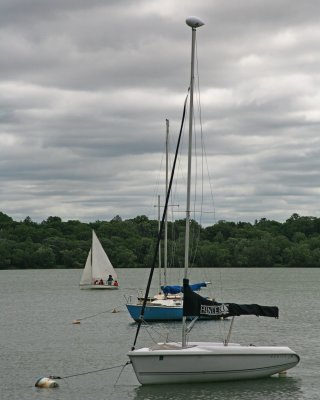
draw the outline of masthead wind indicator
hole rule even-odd
[[[197,28],[203,26],[204,24],[204,22],[199,19],[200,18],[193,16],[191,16],[186,19],[186,24],[191,27],[193,28]]]

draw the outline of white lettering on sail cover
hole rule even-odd
[[[229,313],[229,310],[228,305],[224,304],[220,304],[222,305],[201,305],[200,312],[201,315],[221,315],[225,315]]]

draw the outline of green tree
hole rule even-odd
[[[31,261],[33,267],[38,268],[45,269],[54,267],[56,263],[55,260],[55,256],[53,251],[50,247],[46,246],[41,246],[32,254]]]

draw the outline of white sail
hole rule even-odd
[[[110,261],[101,244],[94,231],[93,230],[93,235],[91,252],[92,260],[92,276],[93,280],[97,279],[101,279],[106,280],[110,274],[114,278],[112,279],[117,280],[117,275]]]
[[[91,285],[92,283],[92,273],[91,256],[92,252],[90,248],[90,250],[86,261],[85,267],[83,271],[80,283],[80,285]]]
[[[80,286],[94,288],[119,288],[113,284],[109,286],[107,283],[108,277],[111,275],[114,283],[118,279],[117,274],[114,269],[112,264],[102,246],[99,240],[94,231],[92,231],[92,245],[87,258],[85,266],[80,282]],[[94,284],[101,281],[104,283],[98,284]]]

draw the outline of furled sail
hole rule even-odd
[[[183,315],[187,317],[192,316],[215,316],[219,317],[247,315],[252,315],[270,317],[279,318],[279,309],[275,306],[263,306],[256,304],[247,304],[225,303],[220,303],[206,299],[193,291],[189,285],[188,279],[184,279],[183,292],[184,290]]]

